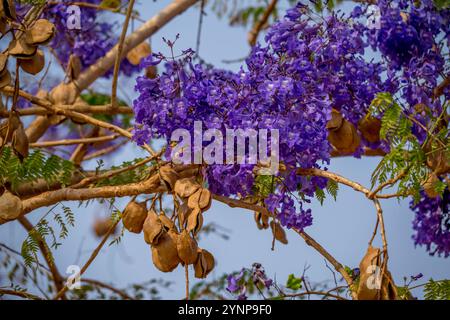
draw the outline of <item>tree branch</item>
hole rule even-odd
[[[273,11],[274,11],[277,4],[278,0],[272,0],[264,12],[261,18],[257,21],[248,35],[248,41],[249,45],[253,47],[256,43],[259,34],[268,21],[269,18]]]

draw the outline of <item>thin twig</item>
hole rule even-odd
[[[107,232],[104,236],[102,240],[93,252],[87,261],[83,266],[80,271],[79,277],[80,276],[81,277],[95,259],[106,242],[109,237],[113,232],[118,224],[121,220],[121,218],[120,217],[117,221],[113,223]],[[52,300],[57,300],[61,298],[69,288],[66,284],[55,296]]]
[[[112,86],[111,97],[111,102],[112,108],[116,108],[116,103],[117,87],[119,71],[122,58],[124,43],[129,23],[132,12],[134,6],[135,0],[129,0],[125,21],[123,25],[122,32],[118,44],[117,54],[114,66]]]

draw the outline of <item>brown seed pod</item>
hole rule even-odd
[[[187,224],[186,228],[189,232],[193,232],[194,236],[195,234],[196,236],[201,229],[203,224],[203,216],[201,211],[199,208],[195,208],[191,213],[188,218],[187,220]]]
[[[158,71],[156,66],[150,66],[145,69],[145,73],[146,77],[150,79],[154,79],[157,78],[158,74]]]
[[[212,200],[211,193],[208,189],[204,188],[202,188],[202,190],[199,201],[199,206],[202,211],[206,211],[210,208]]]
[[[0,225],[10,220],[16,219],[22,212],[22,202],[19,197],[16,196],[7,190],[6,189],[0,197]]]
[[[361,132],[362,136],[369,142],[371,143],[375,143],[380,141],[381,120],[378,119],[373,117],[365,117],[359,122],[358,127]]]
[[[381,279],[376,279],[378,272],[376,272],[377,268],[381,268],[383,263],[381,257],[381,249],[370,246],[359,265],[360,271],[360,276],[359,285],[357,291],[357,300],[395,300],[397,296],[397,290],[390,274],[388,270],[385,271]],[[376,288],[368,287],[368,283],[373,283],[373,279],[381,284],[381,288]],[[381,273],[379,273],[380,277]]]
[[[211,205],[211,194],[209,190],[204,188],[200,188],[192,194],[188,199],[188,207],[192,209],[199,208],[203,211],[205,211],[209,209]]]
[[[8,26],[5,20],[2,16],[1,11],[0,14],[0,34],[3,35],[5,34],[8,29]]]
[[[281,225],[277,222],[273,220],[270,223],[273,235],[274,235],[275,239],[284,244],[287,244],[288,242],[287,237],[286,239],[286,234],[284,230]]]
[[[8,58],[8,55],[4,54],[5,53],[0,53],[0,75],[6,70]]]
[[[16,12],[15,7],[13,0],[1,0],[0,10],[0,14],[3,15],[11,20],[17,20]]]
[[[27,44],[32,45],[40,45],[47,44],[51,39],[54,35],[56,30],[54,24],[49,21],[45,19],[37,19],[30,29],[26,30],[25,35],[25,40]]]
[[[102,218],[98,218],[94,221],[93,228],[94,233],[98,238],[105,236],[108,232],[109,230],[112,226],[114,222],[109,217],[106,217]],[[116,234],[116,229],[113,230],[112,234]]]
[[[36,52],[37,52],[37,48],[38,47],[27,44],[22,38],[18,39],[15,39],[10,42],[8,49],[8,53],[11,55],[21,59],[31,59]]]
[[[189,197],[197,191],[200,187],[200,185],[196,182],[194,178],[182,178],[184,179],[177,180],[175,184],[174,189],[175,193],[182,198],[186,198]]]
[[[260,230],[269,228],[269,216],[260,212],[255,211],[254,214],[254,218],[257,225],[257,228]]]
[[[0,88],[2,88],[6,86],[10,85],[11,81],[11,76],[8,70],[7,70],[3,72],[3,73],[0,77]]]
[[[150,210],[147,215],[147,217],[144,222],[143,228],[144,234],[144,238],[145,242],[152,245],[156,245],[159,241],[162,236],[165,232],[164,227],[162,223],[159,219],[156,213],[152,210]]]
[[[154,264],[160,271],[165,272],[171,272],[177,267],[180,262],[178,255],[177,246],[178,238],[178,234],[172,231],[163,234],[160,239],[157,245],[152,246],[152,259]]]
[[[360,138],[354,125],[345,119],[344,118],[342,124],[338,129],[334,129],[329,129],[328,139],[332,146],[336,148],[341,154],[349,154],[354,153],[359,146],[360,142]]]
[[[22,162],[24,158],[28,157],[29,151],[29,141],[22,123],[20,123],[19,127],[13,132],[12,139],[12,145],[14,153],[16,154],[20,161],[21,162]]]
[[[338,130],[342,125],[344,120],[340,112],[335,109],[332,109],[331,118],[328,122],[327,121],[326,128],[329,130]]]
[[[166,166],[162,166],[159,170],[159,175],[161,179],[164,183],[170,192],[174,187],[176,182],[179,178],[177,172],[169,165],[164,165]]]
[[[62,83],[51,90],[49,94],[50,100],[52,100],[55,104],[64,105],[68,105],[73,104],[78,96],[78,93],[76,88],[75,85]]]
[[[201,193],[202,188],[199,188],[198,190],[194,192],[191,196],[190,195],[187,202],[187,206],[191,209],[200,208],[199,203],[199,201]]]
[[[39,73],[44,68],[45,64],[45,57],[43,51],[39,50],[37,50],[36,54],[30,59],[18,59],[21,68],[26,72],[30,74],[35,75]]]
[[[139,203],[135,201],[130,201],[126,207],[123,213],[123,218],[122,220],[125,228],[129,231],[135,233],[139,233],[142,231],[144,223],[147,217],[147,210],[145,202]]]
[[[137,46],[130,51],[129,52],[126,57],[128,61],[132,64],[136,66],[139,65],[142,59],[147,57],[152,53],[151,48],[148,42],[142,42]]]
[[[437,150],[431,151],[426,150],[426,152],[430,152],[428,156],[427,157],[427,166],[431,168],[437,175],[442,175],[446,174],[450,172],[450,160],[448,152],[445,151],[447,150]]]
[[[198,278],[203,279],[201,278],[206,278],[208,274],[212,271],[215,265],[214,257],[213,256],[210,252],[204,249],[199,249],[198,254],[198,258],[194,266],[195,273],[195,277]]]
[[[440,181],[438,177],[435,173],[431,173],[427,178],[422,185],[422,186],[424,189],[424,191],[429,198],[435,198],[439,196],[440,195],[435,189],[436,184]]]
[[[188,208],[187,202],[184,201],[179,207],[177,213],[179,221],[181,226],[184,227],[187,220],[192,211],[189,207]]]
[[[369,279],[369,277],[373,275],[370,271],[375,267],[379,267],[381,265],[380,258],[380,249],[369,246],[365,256],[364,256],[359,265],[360,269],[360,278],[358,290],[357,295],[358,293],[358,300],[372,300],[376,299],[378,292],[379,291],[375,289],[371,289],[367,287],[367,283]]]
[[[163,225],[166,229],[166,231],[172,230],[176,230],[176,228],[175,224],[171,219],[166,216],[164,212],[161,212],[158,217],[162,223]]]
[[[188,230],[183,230],[178,239],[177,245],[178,255],[181,261],[186,264],[193,264],[197,261],[198,255],[198,246],[196,240],[191,237],[187,231]]]

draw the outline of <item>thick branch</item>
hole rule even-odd
[[[175,0],[152,18],[145,23],[138,29],[127,37],[124,42],[123,51],[123,55],[125,55],[132,49],[150,37],[175,17],[182,13],[197,2],[199,0]],[[77,88],[81,91],[90,86],[95,80],[103,75],[114,65],[118,51],[118,45],[116,45],[102,58],[92,65],[86,70],[82,72],[75,82]]]
[[[267,23],[270,16],[275,9],[275,8],[277,4],[278,0],[272,0],[264,12],[262,16],[255,24],[251,31],[249,32],[248,39],[250,46],[254,46],[256,43],[258,36],[262,29]]]

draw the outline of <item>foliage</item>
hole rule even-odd
[[[74,169],[73,163],[63,159],[55,155],[46,156],[41,150],[35,150],[21,163],[17,156],[15,156],[10,147],[4,147],[2,151],[0,151],[0,180],[2,185],[10,185],[13,191],[22,184],[42,179],[48,184],[59,182],[64,186],[70,183]]]
[[[433,281],[433,279],[430,279],[428,283],[426,284],[424,289],[425,297],[426,300],[450,300],[450,280],[437,281]]]

